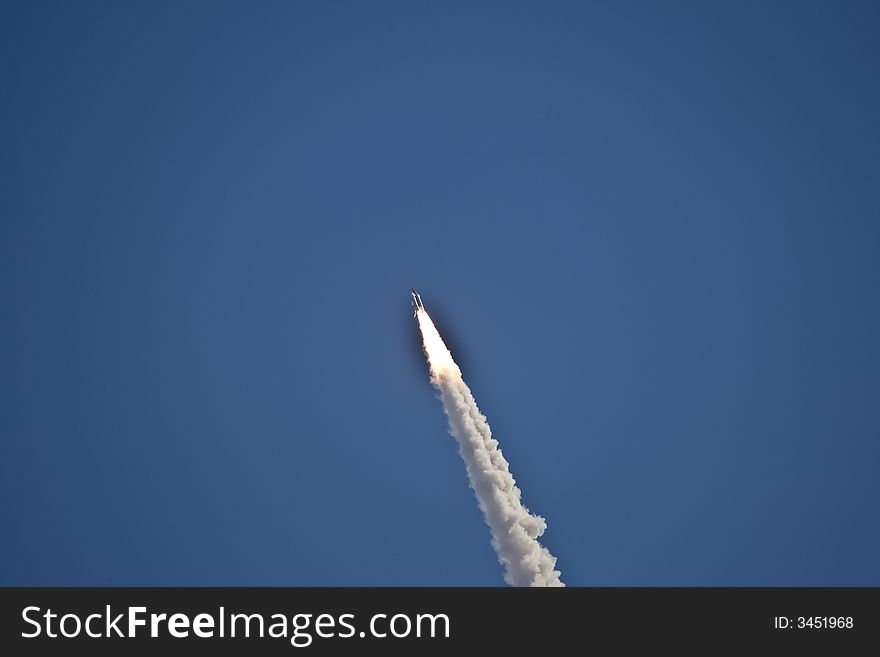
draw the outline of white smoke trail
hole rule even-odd
[[[492,533],[492,545],[505,569],[505,581],[514,586],[564,586],[560,578],[561,573],[555,569],[556,558],[536,540],[546,530],[546,522],[542,517],[531,514],[521,501],[521,492],[509,470],[509,466],[491,432],[485,416],[481,414],[472,395],[450,353],[427,313],[421,307],[416,313],[431,371],[431,382],[439,391],[445,412],[448,417],[450,432],[457,440],[460,454],[465,463],[471,488],[475,491],[479,506]]]

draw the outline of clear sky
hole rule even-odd
[[[880,82],[880,10],[875,2],[20,2],[3,2],[0,22],[0,584],[502,585],[502,575],[422,358],[409,304],[409,287],[418,288],[503,447],[528,507],[549,521],[544,540],[570,585],[880,585]]]

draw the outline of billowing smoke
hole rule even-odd
[[[546,530],[546,522],[542,517],[531,514],[521,501],[521,492],[509,470],[509,466],[491,432],[485,416],[481,414],[470,390],[463,380],[460,371],[430,318],[420,306],[416,313],[431,371],[431,381],[438,390],[449,422],[450,433],[457,439],[460,454],[465,463],[470,484],[475,493],[480,508],[492,534],[492,545],[505,569],[505,581],[514,586],[563,586],[559,571],[555,570],[556,558],[536,540]]]

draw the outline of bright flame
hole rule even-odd
[[[438,379],[451,375],[460,377],[461,373],[432,321],[424,309],[418,308],[416,315],[423,338],[423,343],[428,359],[432,374]]]

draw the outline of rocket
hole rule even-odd
[[[418,313],[418,310],[424,310],[424,306],[420,297],[419,293],[413,288],[411,290],[412,301],[414,316]]]

